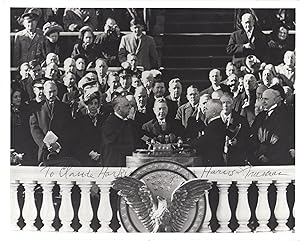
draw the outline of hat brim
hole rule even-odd
[[[24,19],[27,17],[29,17],[31,19],[38,19],[39,17],[39,15],[31,12],[32,13],[25,13],[20,17]]]
[[[62,32],[63,30],[64,29],[60,26],[52,26],[54,27],[50,27],[45,30],[44,33],[45,36],[49,36],[51,33],[58,32]]]

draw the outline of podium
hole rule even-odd
[[[153,156],[148,154],[145,149],[145,152],[135,152],[130,156],[126,156],[126,167],[136,167],[136,168],[153,161],[170,161],[175,162],[182,165],[186,167],[190,167],[201,166],[202,164],[201,157],[197,156],[182,156],[178,155],[162,156]]]

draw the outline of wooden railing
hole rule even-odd
[[[72,232],[76,231],[83,232],[113,232],[109,225],[112,218],[112,211],[109,196],[112,180],[119,176],[129,175],[135,168],[77,167],[34,167],[12,166],[10,179],[11,195],[11,225],[14,230],[47,231]],[[294,188],[295,166],[282,166],[254,167],[246,166],[244,167],[196,167],[190,168],[198,178],[211,180],[217,189],[216,193],[218,197],[217,207],[215,211],[209,204],[213,201],[209,193],[205,193],[208,206],[204,222],[200,232],[272,232],[278,232],[289,231],[294,228]],[[77,230],[72,224],[75,210],[71,195],[75,184],[80,189],[81,193],[78,197],[79,201],[78,216],[80,226]],[[253,214],[250,192],[249,185],[257,187],[257,204],[254,211],[258,226],[251,228],[249,224],[250,219]],[[99,188],[100,192],[99,205],[94,215],[91,203],[91,195]],[[230,204],[233,198],[228,192],[230,186],[235,186],[237,190],[236,208],[233,210]],[[54,196],[53,186],[59,186],[59,196],[60,208]],[[93,218],[99,220],[101,227],[95,230],[91,228]],[[237,228],[231,228],[232,215],[236,216]],[[214,214],[219,226],[213,231],[212,224]],[[38,191],[42,195],[40,208],[36,197]],[[270,222],[271,215],[275,217],[276,223],[272,229]],[[60,220],[60,226],[54,227],[55,218]],[[272,195],[268,189],[272,185],[276,191]],[[38,216],[43,225],[37,225]],[[117,232],[124,232],[122,225]],[[292,224],[286,225],[292,219]],[[21,218],[24,224],[20,225]],[[274,207],[269,203],[274,203]]]

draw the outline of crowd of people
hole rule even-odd
[[[153,37],[143,33],[143,23],[136,17],[129,22],[131,33],[123,35],[115,19],[110,17],[106,20],[103,33],[95,36],[93,27],[87,24],[91,17],[86,17],[81,25],[72,20],[67,28],[71,31],[79,31],[79,42],[74,44],[72,55],[62,59],[63,51],[59,44],[59,33],[67,27],[53,21],[45,23],[42,30],[38,26],[40,14],[37,8],[26,9],[21,18],[25,29],[16,33],[14,45],[14,64],[19,67],[20,78],[11,82],[11,148],[18,153],[23,153],[22,165],[119,166],[126,166],[126,157],[139,148],[146,148],[145,137],[159,141],[161,136],[172,135],[174,140],[179,138],[196,150],[196,154],[203,159],[200,165],[211,166],[254,165],[285,165],[294,164],[295,152],[295,96],[294,92],[295,74],[295,51],[287,44],[288,30],[284,25],[280,25],[277,32],[267,37],[257,28],[252,14],[246,12],[241,18],[242,28],[232,33],[227,48],[227,53],[233,56],[233,61],[226,64],[226,76],[222,77],[221,70],[211,69],[208,75],[211,86],[204,90],[198,89],[197,85],[191,85],[184,91],[181,79],[175,77],[170,80],[165,79],[163,73],[159,71],[160,63]],[[75,18],[84,13],[71,10]],[[118,70],[109,71],[110,66],[119,67]]]

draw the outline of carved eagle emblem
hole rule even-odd
[[[150,190],[147,186],[144,181],[131,177],[128,176],[124,177],[119,177],[115,180],[112,183],[114,189],[119,191],[118,193],[133,210],[137,215],[139,219],[147,230],[154,233],[159,232],[180,232],[182,229],[188,217],[189,211],[196,206],[196,204],[204,193],[211,188],[211,183],[205,180],[193,179],[182,182],[172,193],[171,198],[171,202],[168,204],[166,199],[160,196],[154,197]]]

